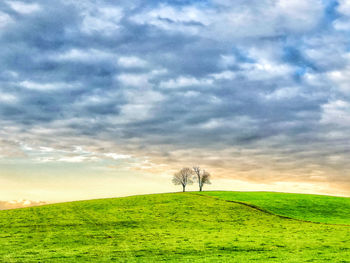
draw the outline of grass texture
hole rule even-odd
[[[350,198],[339,197],[319,195],[267,192],[233,192],[217,191],[215,192],[202,192],[202,194],[230,201],[236,201],[256,206],[271,213],[296,219],[308,221],[332,224],[346,224],[350,225]]]
[[[239,203],[228,202],[227,200],[236,200],[241,193],[229,192],[205,192],[206,196],[195,193],[183,193],[148,195],[74,202],[20,209],[0,211],[0,262],[163,262],[326,262],[350,262],[350,227],[343,225],[331,225],[305,222],[291,219],[282,218]],[[337,201],[344,210],[349,209],[347,201],[335,198],[329,210],[323,207],[321,212],[305,214],[305,219],[328,222],[347,222],[349,216],[341,213],[336,216],[332,215],[332,207],[338,208]],[[285,203],[283,212],[290,216],[303,214],[295,210],[299,209],[298,202],[289,201],[289,195],[281,194],[280,199]],[[299,201],[323,203],[320,199],[324,198],[324,207],[330,201],[325,197],[301,195]],[[262,200],[258,198],[254,201],[254,193],[247,193],[247,196],[239,196],[240,200],[252,202]],[[264,201],[271,206],[263,208],[273,212],[273,205],[270,201],[275,199],[271,196]],[[311,201],[314,197],[318,201]]]

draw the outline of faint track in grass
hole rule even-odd
[[[93,214],[90,209],[86,208],[85,209],[81,209],[81,207],[75,203],[74,206],[74,210],[77,215],[81,218],[81,220],[86,222],[97,227],[99,227],[98,231],[103,234],[103,235],[106,239],[107,237],[111,239],[111,245],[114,246],[115,239],[111,237],[114,235],[107,229],[103,229],[103,226],[108,226],[108,223],[102,221],[99,215],[93,215]],[[125,240],[118,240],[117,242],[123,249],[122,253],[126,256],[124,257],[130,259],[129,262],[136,262],[134,258],[135,258],[135,256]],[[117,222],[115,222],[111,224],[117,226]]]
[[[272,212],[255,205],[243,202],[243,201],[226,200],[218,197],[206,195],[198,193],[188,192],[188,194],[190,194],[205,197],[214,199],[219,200],[225,202],[233,203],[243,205],[259,211],[264,213],[270,215],[276,216],[283,219],[292,220],[300,222],[318,224],[322,225],[337,226],[341,226],[350,227],[350,225],[348,224],[341,224],[327,223],[311,221],[294,218],[282,215],[276,214]]]

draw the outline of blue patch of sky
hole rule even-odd
[[[297,47],[285,46],[283,49],[283,59],[287,62],[294,65],[301,67],[308,67],[314,69],[312,70],[317,70],[316,66],[314,65],[304,57]]]

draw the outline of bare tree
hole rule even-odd
[[[194,168],[193,166],[193,171],[195,175],[194,177],[198,183],[199,187],[199,191],[202,191],[204,183],[205,184],[211,184],[210,179],[210,174],[206,171],[205,170],[200,168],[199,166],[195,166]]]
[[[173,175],[173,177],[172,182],[176,185],[182,185],[183,189],[183,192],[185,192],[185,189],[187,184],[191,184],[193,183],[192,178],[193,172],[190,168],[184,167],[186,168],[183,168],[178,172]]]

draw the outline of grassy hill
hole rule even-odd
[[[285,193],[267,192],[234,192],[216,191],[214,192],[202,192],[201,194],[214,197],[225,200],[240,202],[258,207],[271,213],[296,219],[317,222],[333,224],[346,224],[350,225],[350,198],[339,197],[318,195]]]
[[[343,225],[332,225],[306,222],[282,218],[243,204],[226,201],[252,202],[257,205],[262,198],[254,198],[254,193],[249,193],[221,192],[204,192],[212,197],[191,193],[160,194],[64,203],[44,206],[4,211],[0,211],[0,262],[158,262],[162,261],[179,262],[350,262],[350,227]],[[305,216],[309,220],[316,217],[317,221],[346,223],[350,215],[332,215],[332,208],[342,207],[349,210],[347,198],[330,201],[326,197],[309,195],[300,195],[301,200],[317,199],[316,203],[326,204],[316,216]],[[290,216],[302,214],[294,211],[300,208],[297,202],[290,201],[289,195],[279,194],[284,206],[289,205],[283,212]],[[273,197],[265,197],[265,209],[274,212]],[[328,211],[326,202],[333,202]],[[326,198],[323,203],[322,198]]]

